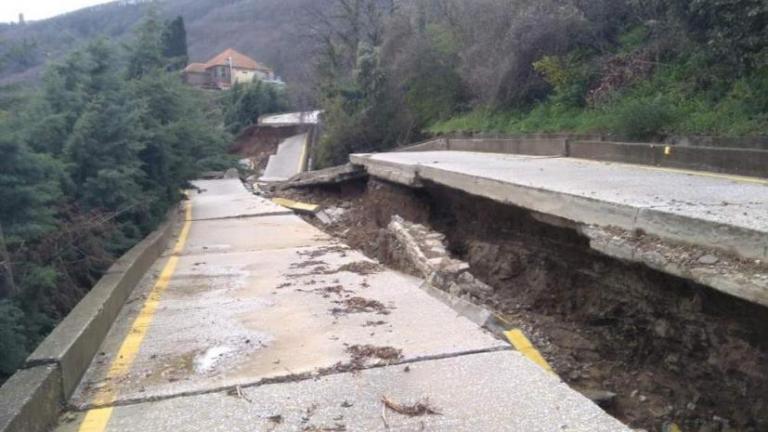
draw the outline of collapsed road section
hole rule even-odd
[[[57,430],[63,432],[140,431],[377,431],[396,430],[505,431],[629,431],[586,398],[485,330],[421,290],[422,279],[386,268],[270,202],[249,194],[238,180],[198,181],[183,229],[175,245],[155,265],[129,299],[73,396]]]
[[[401,170],[392,162],[376,166],[360,157],[356,160],[369,168],[371,179],[355,179],[340,183],[325,178],[314,184],[305,177],[294,188],[290,184],[275,193],[288,198],[320,204],[321,211],[306,219],[373,257],[411,274],[424,275],[418,254],[433,260],[444,252],[450,260],[466,263],[472,278],[481,282],[466,288],[450,283],[441,286],[499,314],[508,323],[526,330],[554,369],[567,382],[603,405],[608,411],[631,426],[648,430],[721,431],[764,431],[768,426],[768,311],[765,306],[730,295],[717,288],[736,286],[762,287],[768,277],[764,260],[744,257],[716,247],[673,241],[636,229],[585,224],[554,214],[567,205],[550,202],[551,214],[512,204],[514,193],[493,197],[480,196],[486,188],[471,189],[481,181],[464,185],[474,194],[416,174],[423,168],[415,163]],[[736,184],[751,192],[723,207],[739,210],[741,217],[728,222],[747,220],[766,203],[766,188],[756,179]],[[596,241],[595,231],[611,234],[612,251]],[[437,170],[446,162],[434,153],[424,157]],[[632,190],[613,189],[618,199],[632,201]],[[736,182],[742,179],[704,176],[704,182]],[[700,212],[710,218],[724,210],[702,208]],[[632,255],[613,254],[620,246],[630,248]],[[403,240],[403,228],[416,240],[416,254],[411,239]],[[639,168],[645,181],[654,172],[649,168]],[[581,177],[569,183],[572,188],[586,181]],[[711,184],[709,201],[718,198],[712,194],[718,189]],[[691,173],[683,173],[681,179],[692,183]],[[765,219],[766,212],[755,216],[755,223]],[[512,176],[516,171],[514,165],[505,171]],[[757,290],[757,299],[765,298],[765,292]],[[561,171],[565,184],[570,175]],[[656,200],[664,200],[660,189]],[[466,155],[445,156],[466,159]]]

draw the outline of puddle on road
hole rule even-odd
[[[194,371],[199,374],[205,374],[213,371],[218,363],[227,358],[232,356],[236,352],[234,348],[227,346],[218,346],[207,349],[204,353],[197,356],[194,360]]]

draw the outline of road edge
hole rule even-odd
[[[178,207],[174,206],[167,214],[164,222],[159,227],[117,260],[89,292],[26,360],[25,365],[10,378],[0,389],[0,432],[46,432],[57,420],[68,398],[72,394],[97,352],[127,298],[146,273],[167,248],[180,219]]]

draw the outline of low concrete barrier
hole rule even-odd
[[[768,150],[749,148],[724,148],[676,145],[657,143],[633,143],[606,141],[601,139],[593,140],[563,136],[532,135],[503,138],[440,138],[395,150],[399,152],[437,151],[464,151],[543,156],[558,156],[643,165],[685,169],[758,177],[768,177]]]
[[[0,432],[29,432],[46,431],[54,424],[67,399],[71,396],[95,355],[128,297],[138,283],[167,247],[174,230],[177,210],[173,209],[168,215],[166,221],[159,228],[117,260],[101,279],[29,357],[23,369],[14,374],[0,390]]]
[[[444,138],[438,138],[440,139],[435,139],[410,145],[396,149],[394,150],[397,152],[411,152],[434,151],[444,151],[448,150],[448,140]]]
[[[49,430],[58,417],[65,399],[62,392],[60,369],[54,365],[49,365],[20,370],[12,376],[0,389],[0,431],[7,432],[36,432]]]
[[[514,137],[516,138],[494,139],[459,139],[455,138],[447,139],[447,145],[449,150],[454,151],[467,151],[497,153],[514,154],[522,154],[540,156],[565,156],[567,149],[565,139],[555,138],[536,138]]]
[[[643,144],[597,141],[573,141],[568,143],[568,156],[578,158],[686,169],[759,177],[768,177],[768,151],[755,149],[699,147],[692,147],[658,144]]]

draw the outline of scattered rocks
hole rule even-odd
[[[384,267],[379,264],[369,261],[359,261],[347,264],[346,264],[338,268],[334,273],[343,272],[347,272],[354,273],[365,276],[375,274],[383,271]]]
[[[698,263],[705,265],[713,265],[717,264],[720,260],[718,257],[710,254],[708,254],[703,256],[698,259]]]
[[[597,404],[602,407],[606,407],[612,405],[616,398],[618,394],[608,391],[604,390],[582,389],[577,390],[583,395]]]
[[[224,172],[223,177],[225,179],[239,179],[240,177],[238,170],[235,168],[231,168]]]
[[[326,225],[330,225],[335,224],[341,221],[346,212],[345,208],[337,207],[330,207],[315,213],[315,217],[321,222]]]

